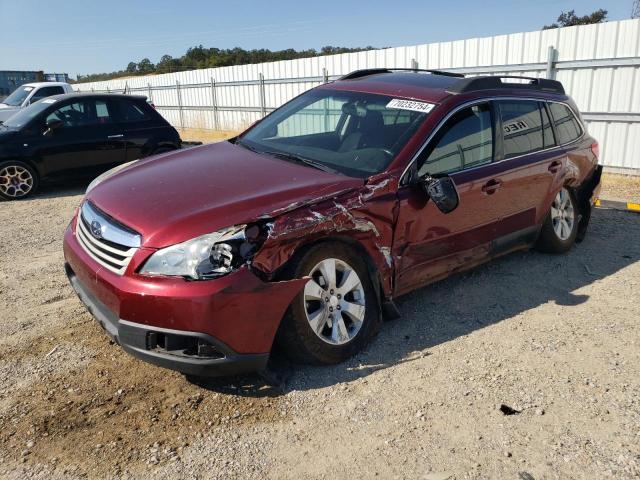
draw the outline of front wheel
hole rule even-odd
[[[291,275],[295,278],[309,276],[310,280],[293,301],[284,317],[278,333],[278,342],[289,356],[298,361],[315,364],[331,364],[343,361],[358,352],[367,344],[377,331],[380,321],[380,311],[375,291],[365,262],[351,249],[341,244],[332,243],[317,245],[305,253],[292,267]]]
[[[549,253],[563,253],[569,250],[574,243],[577,237],[579,221],[579,214],[578,205],[574,194],[564,186],[558,193],[555,198],[544,222],[538,242],[537,246],[539,250]]]
[[[15,200],[25,198],[35,192],[38,186],[38,177],[36,172],[28,165],[19,161],[8,161],[0,163],[0,198],[7,200]]]

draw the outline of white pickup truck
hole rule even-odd
[[[19,87],[10,95],[0,103],[0,122],[3,122],[23,108],[43,98],[59,94],[72,93],[73,89],[68,83],[58,82],[39,82],[25,84]]]

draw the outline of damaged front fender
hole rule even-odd
[[[390,253],[396,212],[396,196],[391,190],[391,182],[387,178],[356,191],[347,192],[330,199],[324,199],[310,205],[306,205],[272,218],[269,223],[269,229],[266,240],[253,258],[252,267],[273,278],[291,258],[304,246],[326,240],[342,240],[355,241],[366,252],[378,273],[385,296],[391,296],[394,263]]]

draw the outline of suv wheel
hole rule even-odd
[[[563,253],[569,250],[575,241],[577,236],[579,220],[580,220],[577,202],[573,193],[564,186],[558,193],[555,198],[545,221],[538,242],[538,247],[541,251],[551,253]]]
[[[22,162],[16,161],[0,162],[0,198],[8,200],[15,200],[25,198],[36,191],[38,184],[38,178],[36,172],[28,165]]]
[[[307,276],[311,277],[304,289],[293,300],[281,324],[278,335],[278,341],[293,359],[307,363],[320,364],[338,363],[352,356],[364,347],[377,331],[380,323],[380,311],[376,295],[366,266],[362,259],[351,250],[340,244],[322,244],[310,249],[292,267],[292,275],[296,278]]]

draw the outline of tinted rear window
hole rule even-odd
[[[543,136],[542,119],[542,115],[539,103],[534,101],[498,101],[502,121],[503,133],[503,145],[505,158],[509,158],[537,151],[543,149],[545,144]]]
[[[63,88],[60,86],[53,86],[49,87],[43,87],[37,90],[32,97],[31,100],[32,103],[40,99],[55,95],[57,95],[65,93]]]
[[[580,125],[570,108],[563,104],[557,103],[549,103],[550,109],[555,125],[559,144],[564,144],[569,143],[577,139],[581,136],[582,132]]]
[[[150,118],[144,110],[144,107],[130,100],[119,99],[115,100],[119,113],[120,121],[127,122],[138,122],[147,120]]]

